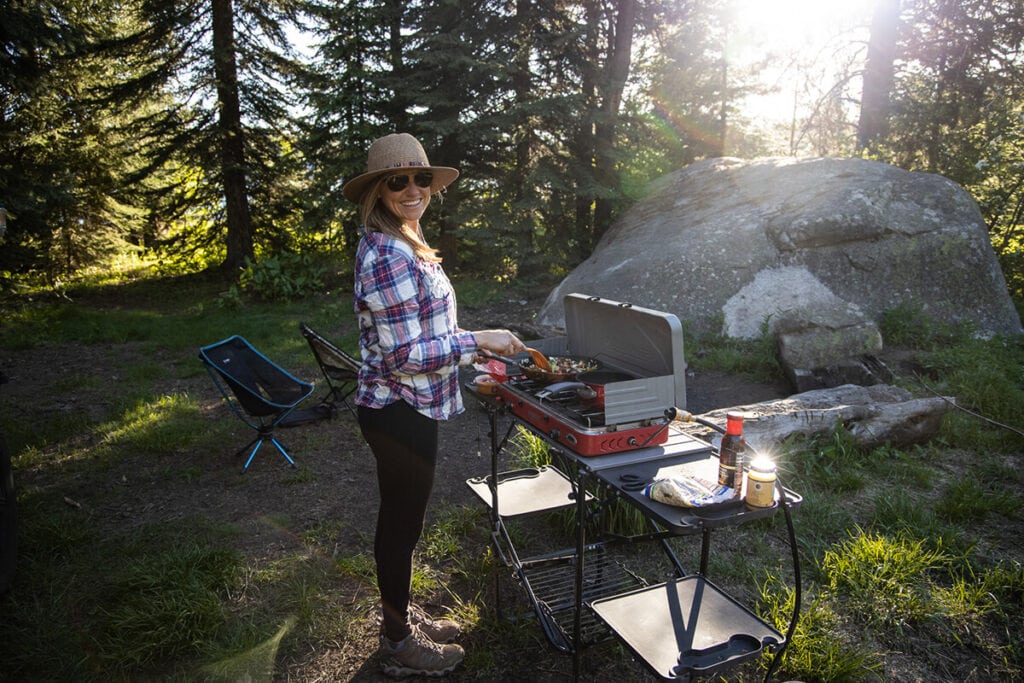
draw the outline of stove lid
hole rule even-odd
[[[641,377],[658,377],[671,376],[674,390],[674,405],[680,407],[686,406],[683,336],[681,323],[675,315],[594,296],[573,293],[566,296],[564,301],[568,350],[571,354],[596,358],[603,363]]]

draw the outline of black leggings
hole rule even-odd
[[[358,407],[358,417],[362,432],[376,459],[380,501],[374,545],[378,585],[381,595],[384,629],[387,639],[398,642],[410,634],[407,615],[410,593],[413,552],[422,532],[427,505],[432,491],[438,445],[438,423],[416,411],[404,401],[400,400],[382,409]]]

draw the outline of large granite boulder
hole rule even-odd
[[[696,331],[723,332],[731,337],[750,338],[805,309],[855,310],[867,320],[877,322],[883,312],[902,306],[914,307],[939,320],[971,322],[981,334],[1019,334],[1023,332],[976,203],[959,185],[937,175],[907,171],[878,162],[856,159],[763,159],[751,161],[723,158],[701,161],[657,180],[647,198],[634,205],[603,237],[592,256],[570,273],[548,297],[536,322],[551,327],[564,326],[563,296],[575,291],[673,313]]]

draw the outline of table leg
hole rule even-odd
[[[702,536],[701,555],[699,571],[699,575],[706,576],[709,557],[711,535],[711,531],[705,527],[702,531]]]
[[[490,514],[491,518],[492,538],[495,545],[495,551],[500,554],[500,549],[496,546],[499,541],[498,535],[500,528],[500,517],[498,507],[498,453],[499,449],[497,435],[497,410],[489,406],[486,408],[488,415],[490,444],[491,450],[491,475],[489,485],[492,501]],[[495,608],[496,618],[500,622],[502,618],[501,597],[501,591],[500,586],[501,576],[499,571],[495,575]]]
[[[586,519],[586,495],[588,476],[583,469],[578,468],[576,474],[576,544],[574,596],[573,673],[573,681],[579,681],[581,663],[583,590],[583,585],[586,537],[585,529]]]
[[[499,513],[498,478],[498,461],[500,453],[509,439],[515,426],[515,421],[511,422],[503,437],[499,441],[498,432],[498,416],[500,409],[493,405],[486,403],[485,407],[488,417],[491,458],[491,474],[489,482],[489,488],[491,496],[491,508],[490,512],[492,533],[492,541],[499,559],[505,556],[498,544],[502,538],[506,538],[511,549],[511,541],[505,529]],[[495,574],[495,608],[496,618],[500,622],[502,618],[501,597],[501,572]]]
[[[675,569],[677,577],[682,578],[687,574],[675,552],[666,538],[662,538],[659,542],[665,554]],[[662,531],[653,519],[647,518],[648,527],[656,534]]]

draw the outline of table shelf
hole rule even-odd
[[[537,468],[526,468],[498,473],[497,477],[498,485],[498,515],[503,518],[511,518],[524,515],[567,508],[575,504],[575,497],[573,484],[564,473],[551,465]],[[487,506],[493,509],[494,498],[490,483],[493,478],[489,475],[468,479],[466,484]]]
[[[755,656],[763,650],[775,651],[785,643],[785,637],[702,576],[688,576],[676,580],[589,602],[592,611],[657,675],[666,680],[687,680],[694,675],[706,676]]]

